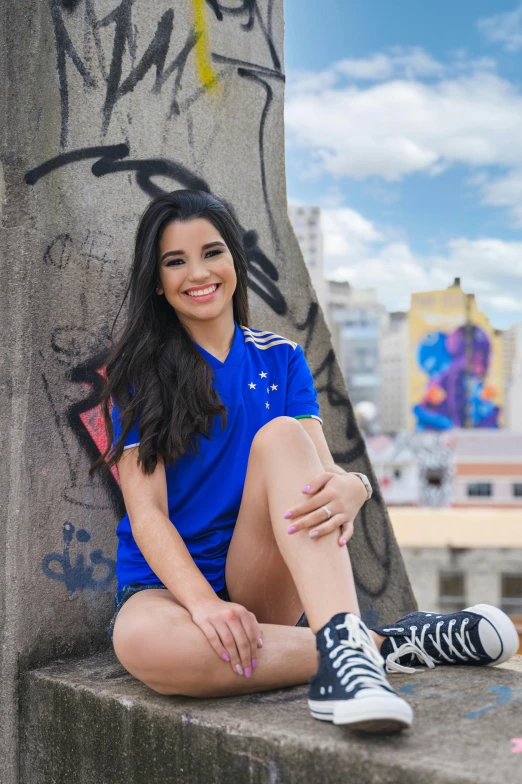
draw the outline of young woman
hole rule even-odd
[[[497,609],[483,604],[449,616],[413,612],[392,626],[369,629],[362,622],[346,543],[352,535],[354,518],[371,493],[367,478],[335,465],[324,436],[312,377],[301,346],[279,335],[249,327],[247,296],[247,263],[238,228],[223,204],[205,192],[181,190],[154,199],[145,211],[138,228],[125,327],[109,358],[103,402],[111,446],[102,458],[108,468],[117,464],[127,513],[118,526],[116,611],[108,629],[118,659],[128,672],[160,694],[214,697],[251,693],[310,682],[309,706],[313,717],[366,730],[399,730],[412,725],[412,709],[389,685],[385,671],[415,671],[404,664],[417,660],[430,667],[445,663],[497,664],[511,657],[518,649],[518,637],[511,621]],[[304,609],[309,627],[302,626]]]

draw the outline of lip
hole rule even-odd
[[[205,302],[209,301],[215,297],[221,287],[221,283],[211,283],[204,286],[198,288],[194,287],[182,293],[194,302]],[[186,292],[190,290],[197,291],[206,288],[212,285],[216,285],[217,287],[213,293],[203,296],[195,297],[189,296],[191,295]]]

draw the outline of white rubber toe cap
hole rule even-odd
[[[491,665],[498,665],[508,660],[517,653],[520,644],[519,636],[511,619],[501,610],[493,606],[485,604],[481,604],[466,608],[465,612],[473,612],[483,617],[477,626],[483,648],[492,659]]]

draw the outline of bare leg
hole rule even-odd
[[[122,607],[117,617],[114,629],[114,649],[117,657],[126,670],[154,690],[162,694],[176,694],[197,697],[214,697],[240,695],[307,683],[317,668],[315,637],[310,629],[271,624],[260,624],[264,642],[263,648],[258,649],[258,666],[249,678],[234,673],[230,665],[216,655],[202,631],[194,624],[188,611],[178,603],[167,589],[145,590],[132,596]]]
[[[287,510],[305,500],[302,489],[310,480],[324,471],[313,441],[296,419],[281,417],[271,421],[258,432],[252,445],[241,506],[227,559],[226,580],[232,600],[249,608],[259,620],[280,623],[296,623],[304,606],[310,627],[315,633],[339,611],[360,614],[348,549],[337,544],[337,531],[316,540],[310,539],[306,530],[292,535],[286,533],[290,522],[283,517]]]
[[[118,613],[114,633],[115,651],[123,667],[159,693],[210,697],[249,693],[307,683],[318,667],[314,633],[339,611],[360,614],[347,547],[338,547],[336,532],[318,540],[311,540],[305,531],[292,535],[287,535],[288,521],[283,518],[286,511],[303,500],[302,487],[323,470],[315,445],[297,420],[282,417],[272,421],[259,431],[252,445],[240,511],[227,557],[226,580],[231,599],[253,611],[261,625],[265,645],[257,651],[258,666],[249,678],[235,674],[229,664],[218,659],[203,633],[192,621],[190,615],[167,590],[142,591],[130,598]],[[293,627],[305,608],[311,629]]]

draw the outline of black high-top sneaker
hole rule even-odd
[[[349,725],[353,729],[377,732],[399,731],[412,725],[413,713],[408,703],[398,696],[387,681],[384,669],[384,660],[367,628],[357,615],[350,613],[338,613],[316,634],[316,645],[321,657],[317,672],[310,680],[309,705],[313,718],[331,721],[335,724]]]
[[[410,664],[423,664],[430,668],[440,665],[458,664],[477,665],[497,665],[510,659],[519,649],[519,637],[514,625],[508,616],[497,608],[486,604],[479,604],[452,614],[439,614],[420,611],[408,614],[390,626],[376,627],[372,630],[385,638],[381,648],[381,654],[386,659],[386,671],[417,672]]]

